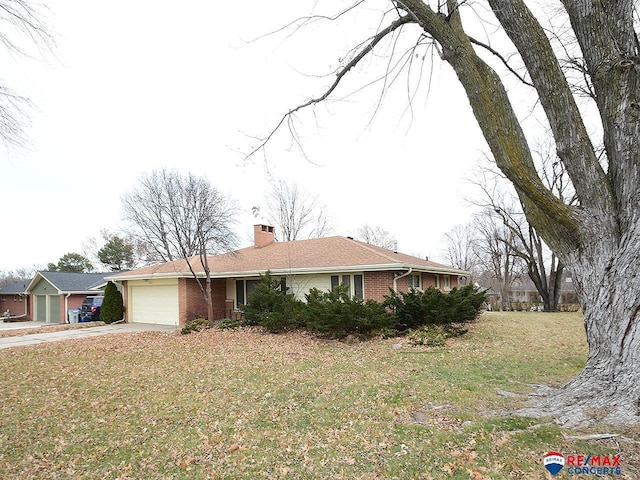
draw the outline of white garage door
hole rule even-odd
[[[150,285],[148,286],[132,286],[130,290],[130,298],[131,314],[129,320],[130,322],[174,325],[178,325],[178,290],[177,285]]]

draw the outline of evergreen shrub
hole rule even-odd
[[[248,303],[240,307],[245,316],[246,325],[259,325],[274,333],[301,327],[301,302],[295,299],[294,295],[282,290],[281,283],[267,272],[263,275],[254,292],[248,296]]]
[[[448,293],[444,293],[438,289],[431,287],[423,291],[412,289],[408,292],[397,293],[390,289],[390,295],[386,296],[383,305],[391,309],[395,315],[395,328],[402,331],[413,329],[429,324],[440,324],[463,323],[476,319],[481,313],[486,296],[484,291],[472,285],[468,285],[460,288],[454,288]]]
[[[109,324],[117,321],[123,319],[124,309],[123,302],[123,298],[121,293],[113,282],[109,281],[105,288],[103,301],[100,310],[100,320],[107,324]]]
[[[393,323],[393,318],[381,303],[370,300],[364,301],[358,298],[350,297],[346,286],[340,285],[331,291],[323,292],[313,287],[306,296],[306,305],[303,311],[306,328],[337,337],[342,337],[352,334],[363,336],[369,336],[374,331],[389,328]]]
[[[383,303],[351,297],[346,286],[340,285],[331,291],[323,291],[313,288],[305,296],[306,302],[297,301],[292,294],[282,290],[281,281],[273,279],[268,272],[263,275],[254,292],[248,296],[248,304],[240,307],[244,314],[244,321],[234,321],[228,326],[259,325],[273,332],[302,328],[336,337],[345,337],[349,335],[366,336],[381,335],[387,338],[392,337],[394,332],[405,332],[417,329],[428,324],[445,325],[463,323],[475,319],[480,314],[485,298],[484,292],[473,286],[465,286],[446,294],[435,288],[430,288],[423,292],[413,289],[409,292],[396,294],[393,290]]]

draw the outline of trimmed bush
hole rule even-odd
[[[109,281],[105,288],[103,301],[100,310],[100,320],[107,324],[109,324],[117,321],[123,319],[124,308],[122,295],[113,282]]]

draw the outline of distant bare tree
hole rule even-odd
[[[396,245],[391,233],[379,226],[371,226],[364,224],[358,230],[358,239],[366,243],[388,249],[393,249]]]
[[[163,170],[157,170],[141,176],[138,181],[138,187],[124,196],[122,200],[125,219],[131,222],[136,228],[132,233],[144,247],[147,259],[152,262],[168,262],[180,257],[180,250],[173,242],[171,232],[170,209],[170,194],[173,188],[171,178],[179,174]]]
[[[470,223],[466,224],[456,225],[453,229],[444,235],[446,244],[445,258],[449,264],[456,268],[472,272],[472,278],[476,274],[475,270],[478,262],[478,258],[476,253],[477,239],[477,235],[475,230]]]
[[[526,273],[533,283],[543,302],[544,311],[557,311],[558,302],[560,297],[560,289],[564,270],[564,266],[546,245],[534,227],[527,222],[519,204],[513,198],[511,203],[503,196],[496,196],[485,199],[490,204],[486,210],[487,215],[506,228],[499,237],[499,240],[508,245],[510,251],[521,258],[526,268]]]
[[[4,287],[8,285],[20,282],[27,282],[31,280],[37,271],[44,270],[44,266],[40,265],[33,265],[29,267],[22,267],[14,270],[0,271],[0,288]]]
[[[500,238],[503,242],[508,243],[511,250],[523,260],[528,275],[542,299],[544,311],[557,311],[564,269],[564,265],[548,247],[538,232],[526,219],[521,202],[516,197],[502,175],[489,168],[482,168],[475,177],[474,183],[482,193],[482,197],[472,202],[486,210],[485,217],[494,219],[509,230],[510,234]],[[576,203],[573,186],[561,162],[557,161],[551,145],[542,145],[537,152],[539,158],[543,181],[548,189],[570,206]]]
[[[126,218],[135,226],[140,239],[148,245],[150,250],[168,261],[180,258],[185,260],[202,293],[206,305],[209,322],[213,322],[214,316],[211,292],[211,279],[208,255],[232,250],[237,245],[237,238],[232,229],[235,219],[236,206],[230,200],[219,192],[204,178],[190,174],[183,176],[174,170],[170,171],[165,169],[154,171],[141,177],[137,188],[123,197],[123,206]],[[197,271],[196,262],[200,264],[205,275],[204,283]]]
[[[484,211],[474,216],[473,226],[477,233],[478,241],[476,251],[476,258],[481,269],[491,275],[492,287],[499,292],[502,310],[510,310],[509,300],[514,280],[520,278],[523,272],[522,260],[513,247],[518,242],[514,234],[506,227],[495,220],[489,211]]]
[[[0,0],[0,44],[12,54],[27,55],[25,41],[41,49],[50,49],[54,43],[53,38],[44,19],[45,8],[41,4],[22,0]],[[0,137],[6,145],[23,145],[25,141],[24,127],[29,123],[28,109],[32,106],[29,99],[16,93],[6,85],[0,85]]]
[[[276,238],[280,241],[289,241],[307,238],[319,238],[327,235],[332,229],[328,216],[326,206],[321,203],[318,198],[304,192],[296,182],[288,183],[281,179],[273,180],[271,190],[265,195],[265,203],[266,209],[263,213],[267,221],[271,223],[276,229]],[[260,207],[254,207],[254,215],[260,212]]]

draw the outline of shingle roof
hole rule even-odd
[[[262,247],[249,247],[234,252],[208,257],[208,264],[213,277],[252,275],[269,270],[273,273],[304,273],[353,270],[371,271],[413,268],[418,271],[428,271],[462,275],[469,273],[455,268],[368,244],[343,236],[335,236],[324,238],[273,243]],[[177,260],[107,277],[119,280],[157,276],[191,276],[186,260]],[[205,274],[198,257],[191,257],[190,262],[196,273]]]
[[[0,294],[17,294],[24,293],[26,288],[30,281],[21,281],[16,283],[0,288]]]
[[[39,271],[38,274],[42,276],[61,292],[87,292],[95,289],[106,282],[105,278],[110,273],[82,273],[68,272],[46,271]]]

